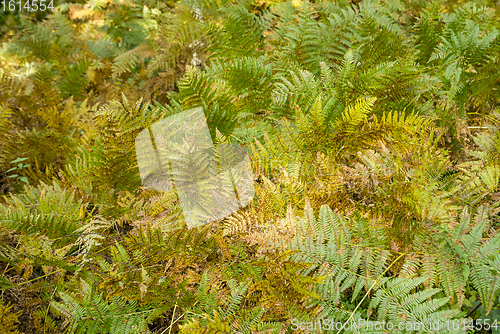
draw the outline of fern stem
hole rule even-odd
[[[59,272],[64,270],[66,270],[62,268],[60,269],[55,271],[41,276],[35,278],[18,284],[13,287],[17,287],[37,280]]]
[[[177,307],[177,302],[174,307],[173,313],[172,316],[171,323],[169,327],[170,328],[169,333],[170,334],[171,332],[172,327],[174,318],[175,316],[176,309]]]

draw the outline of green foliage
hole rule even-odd
[[[128,303],[122,299],[118,298],[112,298],[110,302],[103,300],[101,296],[92,292],[89,284],[82,280],[81,285],[81,296],[78,300],[66,293],[59,292],[62,302],[51,302],[52,308],[72,320],[69,329],[71,333],[100,333],[104,331],[107,333],[150,333],[144,318],[151,312],[147,310],[143,311],[138,310],[134,302]]]
[[[12,163],[17,163],[17,166],[14,167],[6,171],[6,173],[12,172],[16,170],[20,171],[24,168],[30,167],[30,165],[26,165],[21,162],[25,160],[28,158],[17,158],[16,160],[9,162]],[[25,177],[20,176],[17,174],[12,174],[7,177],[9,178],[17,178],[21,181],[26,182],[24,183],[29,183],[28,179]]]
[[[451,318],[460,315],[457,309],[446,306],[451,297],[438,297],[439,288],[423,288],[426,277],[412,277],[415,273],[409,264],[415,262],[404,263],[397,277],[391,277],[386,274],[401,257],[412,255],[397,252],[395,257],[389,248],[389,240],[382,229],[370,231],[365,221],[347,221],[333,213],[330,208],[323,206],[320,210],[319,217],[315,218],[311,207],[306,207],[305,217],[293,223],[289,249],[297,249],[296,260],[314,264],[305,271],[326,278],[317,288],[317,297],[313,298],[313,303],[321,308],[317,318],[326,318],[343,323],[351,321],[357,323],[361,319],[368,319],[372,315],[376,321],[392,322],[396,328],[400,322],[422,323],[427,326],[444,317]],[[311,321],[310,316],[304,315],[303,320]],[[442,327],[439,332],[447,332],[448,328]],[[369,303],[363,304],[369,295]]]
[[[257,309],[242,312],[237,310],[241,307],[244,296],[249,286],[244,284],[237,285],[233,279],[228,282],[231,293],[226,303],[221,307],[217,307],[216,302],[211,295],[207,293],[209,289],[208,284],[210,278],[205,271],[201,279],[197,294],[197,299],[200,304],[186,312],[190,313],[189,320],[180,329],[180,333],[187,333],[194,331],[201,333],[213,333],[211,332],[226,333],[236,332],[243,333],[278,333],[278,331],[283,325],[278,323],[262,322],[262,317],[266,310]]]
[[[208,26],[208,34],[210,42],[210,50],[214,53],[213,57],[216,59],[223,59],[227,60],[251,54],[257,56],[263,53],[264,43],[263,33],[270,28],[272,20],[271,14],[267,11],[260,13],[252,13],[241,3],[231,4],[225,6],[220,9],[220,20],[222,24],[212,24]]]
[[[5,203],[0,204],[0,221],[3,226],[15,230],[20,230],[30,233],[43,233],[51,237],[55,237],[70,234],[78,227],[79,222],[82,217],[83,205],[82,201],[75,198],[73,193],[67,190],[63,189],[57,184],[51,186],[43,184],[36,187],[27,185],[23,194],[16,195],[12,194],[9,198],[5,198]]]

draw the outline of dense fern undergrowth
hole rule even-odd
[[[0,332],[5,333],[392,333],[500,333],[500,3],[493,1],[378,1],[184,0],[180,1],[100,0],[73,3],[55,0],[53,12],[4,11],[0,13],[0,290]],[[141,183],[134,146],[136,136],[149,125],[169,116],[201,105],[214,142],[244,145],[250,155],[256,195],[248,206],[222,220],[188,230],[176,192],[148,191]]]

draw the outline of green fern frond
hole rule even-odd
[[[319,72],[319,64],[324,45],[318,36],[321,36],[320,25],[313,18],[318,14],[312,5],[306,4],[295,9],[290,2],[287,2],[276,5],[277,26],[270,37],[272,43],[275,49],[275,55],[285,60],[292,60],[298,63],[303,68],[315,74]]]
[[[342,136],[342,134],[348,135],[354,132],[364,123],[367,118],[367,114],[371,111],[374,104],[376,100],[375,98],[369,98],[356,101],[354,105],[349,106],[347,110],[343,113],[341,118],[335,123],[335,128],[338,132],[338,136]]]
[[[70,320],[70,330],[77,333],[99,333],[103,331],[112,334],[125,334],[150,333],[148,328],[146,319],[151,310],[139,310],[135,302],[128,302],[120,298],[113,298],[109,301],[104,300],[102,296],[92,292],[90,286],[82,280],[82,297],[77,297],[63,292],[59,292],[62,302],[51,301],[51,306],[55,311]]]
[[[147,58],[151,58],[155,57],[156,53],[148,44],[142,44],[133,49],[121,54],[114,59],[113,64],[113,76],[118,76],[124,73],[132,71],[139,63],[144,63]]]
[[[53,237],[68,235],[74,232],[80,224],[82,210],[84,205],[81,200],[77,200],[72,192],[63,189],[56,183],[49,185],[42,184],[37,187],[25,186],[25,194],[13,195],[5,199],[5,204],[0,204],[0,221],[3,225],[15,230],[24,231],[29,234],[40,233]]]
[[[237,56],[245,56],[249,54],[258,55],[262,52],[264,39],[262,34],[269,26],[269,20],[259,19],[256,14],[252,13],[243,5],[238,3],[223,6],[220,10],[224,18],[222,25],[218,26],[214,25],[209,26],[208,33],[211,41],[210,49],[214,51],[213,58],[228,59]]]
[[[395,262],[391,261],[391,253],[381,241],[379,236],[361,238],[353,228],[361,222],[352,221],[348,223],[340,216],[324,205],[317,219],[309,214],[299,220],[295,235],[289,242],[291,249],[298,251],[294,259],[313,264],[304,274],[315,272],[317,276],[326,277],[325,281],[317,286],[318,297],[313,303],[322,306],[321,317],[327,317],[333,321],[342,322],[357,321],[363,317],[357,310],[363,303],[366,297],[370,296],[369,303],[363,307],[368,307],[368,321],[373,314],[374,321],[390,321],[396,325],[408,321],[428,326],[444,317],[453,318],[461,316],[459,310],[448,306],[449,297],[438,296],[439,289],[432,288],[424,289],[423,284],[428,278],[424,276],[412,278],[405,276],[409,273],[399,273],[405,277],[392,278],[385,275]],[[437,332],[444,333],[449,329],[442,325]],[[359,328],[361,333],[368,332],[368,328]],[[359,231],[368,231],[360,227]],[[402,332],[400,328],[393,331]],[[358,307],[353,308],[352,303]]]

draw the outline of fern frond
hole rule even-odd
[[[43,184],[37,187],[25,186],[25,194],[17,195],[12,195],[5,199],[5,204],[0,204],[0,223],[3,225],[15,230],[24,231],[29,234],[40,233],[46,234],[50,237],[57,237],[72,234],[80,224],[82,210],[84,205],[81,200],[77,200],[72,192],[62,189],[56,182],[51,186]]]
[[[124,73],[131,72],[139,63],[144,63],[147,58],[152,58],[156,56],[156,52],[150,46],[146,44],[142,44],[129,51],[122,53],[113,60],[113,76],[119,76]]]
[[[371,111],[374,104],[376,100],[375,98],[371,98],[367,99],[359,100],[353,105],[349,106],[347,110],[343,113],[341,118],[335,123],[335,129],[337,130],[338,136],[342,136],[342,134],[348,135],[356,131],[363,123],[367,118],[367,114]]]
[[[76,297],[63,292],[59,292],[62,302],[51,301],[51,306],[56,312],[71,320],[70,327],[72,331],[90,333],[97,333],[105,331],[111,334],[123,334],[150,333],[146,320],[147,316],[153,310],[143,310],[138,312],[138,308],[136,302],[128,302],[120,298],[113,298],[109,301],[104,300],[102,296],[93,292],[88,284],[82,280],[82,297]]]

